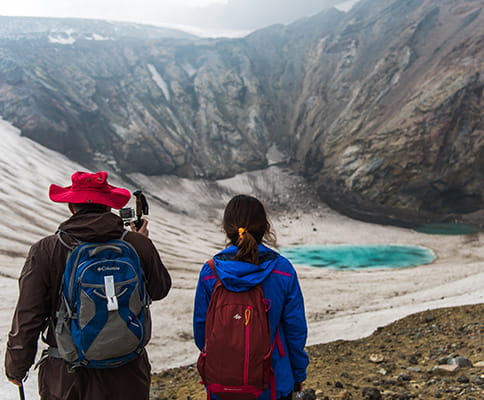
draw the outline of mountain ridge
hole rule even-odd
[[[90,167],[109,166],[121,173],[139,172],[150,175],[174,174],[182,177],[218,179],[268,166],[267,152],[273,145],[286,155],[287,164],[317,188],[321,199],[340,211],[361,219],[409,225],[432,221],[472,218],[483,208],[483,183],[482,162],[484,151],[481,104],[484,36],[482,5],[476,0],[462,4],[454,0],[442,2],[431,0],[402,2],[386,0],[363,0],[346,13],[331,9],[289,25],[275,25],[238,39],[172,39],[80,41],[69,44],[0,39],[0,115],[15,124],[27,136]]]
[[[197,39],[196,36],[180,30],[158,26],[128,22],[114,21],[80,18],[27,17],[15,16],[4,16],[0,15],[0,39],[9,39],[13,40],[26,39],[40,39],[45,38],[45,34],[58,34],[60,38],[64,35],[64,39],[74,33],[79,38],[87,40],[111,40],[129,37],[143,40],[166,37],[167,38],[176,38]],[[73,44],[68,42],[64,44]]]

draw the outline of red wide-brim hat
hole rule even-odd
[[[107,172],[88,173],[77,171],[71,177],[72,185],[67,187],[63,187],[53,184],[49,186],[49,197],[53,202],[72,203],[77,204],[86,203],[101,204],[116,209],[123,208],[129,200],[131,195],[127,189],[115,187],[107,183]]]

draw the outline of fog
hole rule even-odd
[[[298,19],[312,15],[319,12],[328,7],[336,6],[345,11],[359,0],[161,0],[71,0],[67,2],[63,0],[45,0],[41,2],[37,0],[1,0],[0,5],[0,15],[17,16],[70,17],[100,19],[141,23],[178,28],[203,36],[241,36],[254,30],[278,23],[286,24]]]

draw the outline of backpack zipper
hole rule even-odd
[[[245,344],[244,370],[244,385],[248,386],[249,374],[249,369],[250,347],[250,339],[251,341],[250,332],[250,323],[252,306],[248,306],[245,311],[245,335],[246,339]]]

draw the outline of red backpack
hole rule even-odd
[[[284,352],[278,332],[272,344],[268,319],[268,303],[264,297],[263,289],[261,284],[243,292],[232,292],[225,288],[216,273],[213,258],[208,263],[216,277],[217,281],[213,290],[206,316],[205,335],[205,345],[199,357],[197,365],[202,381],[207,389],[207,400],[213,392],[220,400],[251,400],[256,398],[260,395],[270,386],[271,400],[276,400],[275,376],[272,367],[272,353],[276,342],[280,353],[284,356]]]

